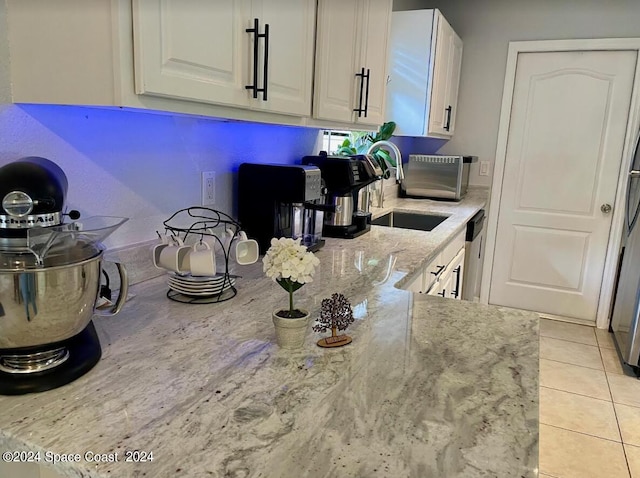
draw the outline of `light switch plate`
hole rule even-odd
[[[489,174],[489,161],[480,161],[480,168],[479,175],[482,176],[488,176]]]

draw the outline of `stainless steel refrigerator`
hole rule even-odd
[[[631,168],[628,174],[629,185],[626,201],[626,211],[623,248],[621,252],[618,276],[610,327],[621,355],[624,362],[633,367],[637,375],[640,371],[640,325],[639,321],[640,307],[640,222],[638,218],[640,210],[640,138],[637,142]]]

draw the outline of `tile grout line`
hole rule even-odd
[[[588,346],[597,347],[599,348],[599,344],[598,346],[596,342],[596,345],[589,343],[580,342],[575,340],[565,339],[567,338],[561,338],[553,336],[540,334],[540,337],[543,337],[552,339],[556,340],[560,340],[572,343],[577,344]]]
[[[540,422],[540,424],[554,428],[582,435],[587,436],[598,439],[608,441],[612,443],[616,443],[622,445],[624,445],[622,441],[618,441],[596,435],[589,433],[574,430],[560,426],[547,423]]]
[[[612,401],[602,398],[592,396],[581,393],[574,392],[556,388],[548,386],[545,386],[539,385],[539,389],[545,388],[551,390],[557,391],[569,394],[591,399],[596,400],[607,403],[613,403]],[[636,407],[636,408],[640,408],[640,407]]]
[[[620,423],[612,393],[609,379],[609,375],[605,369],[605,378],[611,399],[612,404],[618,430],[620,437],[622,448],[623,453],[627,467],[628,472],[630,477],[632,477],[632,474],[626,449],[621,430]],[[599,346],[599,353],[604,366],[604,360],[601,348]]]
[[[556,360],[543,357],[540,357],[540,359],[546,360],[558,363],[561,363],[578,367],[585,369],[598,371],[606,373],[606,371],[604,368],[604,362],[603,364],[603,368],[601,369],[594,368],[590,367],[588,367],[578,364],[569,362],[565,362],[560,360]],[[602,361],[602,357],[600,355],[601,359]]]

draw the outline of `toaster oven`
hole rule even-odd
[[[467,191],[469,176],[469,165],[477,160],[477,156],[455,156],[411,154],[405,169],[405,179],[401,184],[400,197],[413,197],[452,200],[459,201],[464,197]]]

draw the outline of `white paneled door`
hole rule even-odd
[[[524,52],[518,54],[495,245],[489,303],[514,307],[595,323],[612,218],[611,207],[615,201],[637,59],[637,50],[599,51]]]

